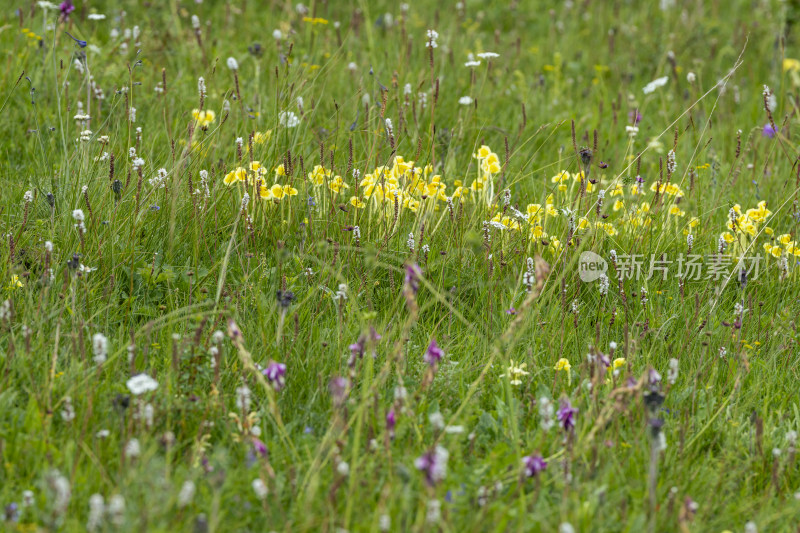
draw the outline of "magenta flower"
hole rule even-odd
[[[567,398],[560,401],[560,406],[557,412],[557,418],[565,431],[569,431],[574,430],[575,424],[575,417],[579,410],[571,405],[570,401]]]
[[[267,457],[268,451],[266,444],[262,441],[256,437],[252,437],[252,442],[254,451],[263,458]]]
[[[441,360],[444,355],[443,351],[438,345],[435,339],[436,338],[432,338],[429,345],[426,350],[424,357],[425,362],[432,366],[437,365]]]
[[[394,409],[390,409],[386,415],[386,426],[390,436],[390,438],[394,438],[395,433],[396,419],[396,415]]]
[[[284,364],[271,361],[267,367],[262,373],[272,385],[276,391],[280,391],[285,385],[286,364]]]
[[[408,288],[412,294],[416,295],[419,289],[419,280],[422,273],[420,267],[416,264],[411,264],[406,265],[405,276],[405,284]]]
[[[335,407],[339,407],[343,406],[347,398],[349,392],[350,384],[348,379],[343,377],[333,377],[329,383],[329,390]]]
[[[534,477],[546,469],[547,463],[540,454],[532,454],[523,459],[524,472],[526,477],[530,478]]]
[[[66,17],[75,10],[75,6],[73,4],[72,0],[65,0],[59,5],[59,9],[62,15],[62,16]]]
[[[449,452],[441,446],[437,445],[435,449],[424,454],[415,460],[415,467],[425,474],[426,481],[431,487],[446,477],[447,462],[449,458]]]

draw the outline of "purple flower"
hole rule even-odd
[[[557,412],[557,418],[565,431],[570,431],[574,429],[575,425],[575,416],[578,412],[578,409],[573,407],[568,399],[564,399],[560,401],[560,406]]]
[[[651,367],[648,374],[648,380],[651,387],[657,385],[661,382],[662,376],[658,371]]]
[[[341,407],[346,402],[349,389],[349,380],[343,377],[333,377],[329,383],[329,390],[335,407]]]
[[[449,452],[442,447],[437,445],[435,449],[422,455],[415,460],[415,467],[425,474],[426,482],[432,486],[443,479],[446,475],[447,462],[449,458]]]
[[[286,365],[284,364],[271,361],[267,367],[261,372],[268,380],[276,391],[280,391],[284,387],[285,383]]]
[[[632,125],[637,125],[641,120],[642,119],[642,115],[637,111],[629,111],[628,116],[629,120],[634,124]]]
[[[268,451],[267,447],[264,442],[257,438],[254,437],[252,438],[253,450],[264,459],[268,455]]]
[[[525,477],[532,478],[546,469],[547,463],[540,454],[533,454],[524,458],[523,457],[523,462]]]
[[[512,315],[516,315],[517,313],[516,309],[513,306],[505,311],[506,313],[507,314]]]
[[[430,366],[434,366],[438,364],[444,355],[443,351],[438,345],[435,339],[436,338],[432,338],[429,345],[426,350],[424,357],[425,362],[429,364]]]
[[[422,273],[420,267],[416,264],[413,263],[406,265],[405,276],[405,284],[412,294],[416,295],[419,289],[419,279]]]
[[[768,123],[763,127],[762,132],[762,136],[770,138],[774,138],[777,132],[770,122]]]
[[[75,10],[75,6],[73,4],[72,0],[64,0],[59,6],[59,10],[64,17],[68,16],[71,12]]]
[[[351,352],[352,358],[354,359],[357,357],[362,357],[364,352],[364,337],[360,337],[355,343],[349,345],[348,348]]]
[[[386,424],[387,430],[391,439],[395,438],[396,415],[393,408],[387,412],[386,417]]]

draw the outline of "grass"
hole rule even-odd
[[[797,441],[798,188],[797,97],[800,80],[794,2],[675,2],[622,2],[413,3],[316,3],[306,7],[277,2],[78,2],[69,14],[43,3],[4,9],[0,33],[6,63],[0,81],[3,120],[0,273],[0,497],[8,531],[495,530],[542,531],[794,531],[800,506]],[[606,269],[604,277],[584,282],[587,251]]]

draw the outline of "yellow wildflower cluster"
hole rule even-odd
[[[195,120],[197,127],[206,130],[215,120],[216,116],[214,111],[210,110],[203,110],[195,109],[192,111],[192,115]]]

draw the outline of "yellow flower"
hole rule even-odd
[[[330,170],[324,169],[321,165],[316,165],[312,171],[308,173],[308,177],[311,182],[316,186],[322,185],[325,181],[325,177],[329,177],[331,174]]]
[[[351,205],[359,209],[364,208],[366,205],[364,201],[359,199],[357,196],[352,196],[349,201]]]
[[[487,158],[492,152],[491,149],[487,146],[486,145],[482,145],[479,149],[477,153],[472,156],[480,160]]]
[[[783,245],[784,245],[788,244],[791,240],[791,234],[783,234],[778,237],[778,242]]]
[[[796,59],[788,58],[784,58],[783,63],[783,72],[792,71],[796,72],[800,70],[800,61]]]
[[[192,111],[192,115],[196,122],[197,126],[204,130],[208,128],[209,125],[215,121],[215,112],[210,110],[203,110],[195,109]]]
[[[560,359],[559,359],[554,367],[554,370],[559,371],[565,371],[563,370],[570,371],[571,369],[571,365],[567,358],[562,358]]]
[[[625,365],[627,363],[626,362],[625,358],[617,358],[613,361],[612,366],[614,370],[615,370]]]
[[[569,172],[565,171],[567,170],[563,170],[551,178],[551,182],[554,183],[560,183],[569,180],[570,176]]]
[[[19,276],[15,274],[16,275],[12,275],[8,287],[10,290],[14,290],[18,288],[24,287],[24,284],[20,281]]]
[[[295,196],[298,194],[298,190],[290,185],[288,184],[287,184],[283,186],[283,194],[286,196]]]
[[[224,181],[225,185],[231,185],[238,181],[246,181],[246,169],[242,167],[237,167],[236,169],[230,172],[225,176]]]
[[[734,236],[729,232],[722,232],[720,236],[725,242],[731,244],[734,240]]]
[[[263,175],[267,172],[265,168],[261,165],[259,161],[253,161],[250,165],[250,170],[251,170],[257,175]]]
[[[286,176],[286,172],[283,164],[281,164],[274,168],[275,178]]]
[[[330,190],[336,194],[341,193],[344,189],[348,189],[349,187],[340,176],[337,176],[330,181],[329,186]]]
[[[669,210],[669,214],[672,215],[682,217],[685,215],[685,211],[680,209],[677,205],[672,205]]]
[[[273,198],[279,200],[285,196],[285,192],[284,187],[279,184],[273,184],[269,189],[271,193]]]
[[[304,22],[308,22],[312,24],[313,25],[321,24],[325,25],[328,24],[328,20],[327,20],[323,18],[315,17],[316,18],[308,17],[304,17],[303,20]]]
[[[507,373],[500,376],[501,377],[508,377],[510,381],[508,382],[513,386],[518,386],[522,384],[521,376],[529,375],[529,372],[525,371],[527,364],[523,363],[518,366],[515,364],[514,360],[510,360],[510,364],[508,368]]]
[[[538,218],[542,211],[542,206],[539,204],[528,204],[526,210],[530,220]]]
[[[501,169],[498,158],[496,154],[492,153],[487,158],[482,161],[482,170],[487,174],[495,174],[499,173]]]
[[[620,209],[624,208],[624,201],[620,200],[616,200],[613,206],[613,210],[616,211],[620,210]]]
[[[271,136],[271,130],[267,130],[266,132],[255,132],[253,139],[254,143],[258,144],[262,144],[270,140]]]
[[[261,186],[259,191],[259,195],[262,199],[267,200],[272,199],[273,195],[270,187],[265,186]]]

